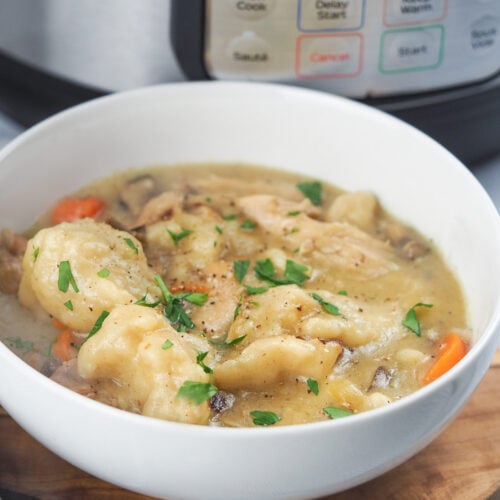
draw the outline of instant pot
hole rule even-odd
[[[165,82],[212,79],[272,81],[322,90],[362,101],[396,115],[432,136],[467,163],[476,162],[500,153],[500,0],[105,0],[0,0],[0,108],[25,127],[53,113],[79,102],[110,92]]]

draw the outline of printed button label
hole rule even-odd
[[[485,16],[472,24],[471,26],[470,39],[471,47],[475,53],[489,53],[498,43],[500,31],[499,29],[500,25],[500,20],[490,16]]]
[[[393,30],[384,32],[382,36],[379,69],[382,73],[392,73],[408,71],[415,71],[434,68],[440,65],[442,60],[444,29],[442,26],[433,26],[424,28],[415,28],[404,30]]]
[[[251,31],[245,31],[239,36],[233,39],[229,44],[226,54],[232,63],[243,65],[253,69],[252,70],[264,67],[267,69],[268,63],[270,60],[270,47],[268,43]]]
[[[348,35],[333,34],[329,35],[303,35],[297,38],[296,63],[296,73],[299,78],[330,78],[350,76],[355,76],[361,71],[362,49],[362,36],[358,34]]]
[[[347,30],[353,30],[361,28],[363,24],[365,0],[299,0],[298,9],[298,28],[302,31],[324,31]]]
[[[249,20],[260,19],[268,15],[275,6],[276,0],[228,0],[228,2],[238,17]]]
[[[434,22],[443,18],[446,14],[447,0],[385,0],[384,11],[384,21],[387,26],[393,26]]]

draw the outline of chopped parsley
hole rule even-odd
[[[63,304],[68,310],[73,311],[73,305],[71,300],[67,300],[69,301],[64,302],[64,304]]]
[[[348,296],[348,292],[345,290],[341,290],[337,292],[339,294],[337,295]]]
[[[137,254],[139,253],[139,251],[137,247],[131,238],[124,238],[125,243]]]
[[[306,382],[308,387],[313,394],[318,395],[319,393],[319,387],[318,383],[315,379],[309,378],[308,378]]]
[[[164,350],[166,350],[170,348],[174,345],[172,341],[170,339],[166,339],[162,345],[161,348]]]
[[[223,234],[223,230],[222,229],[219,225],[215,225],[215,229],[217,233],[222,234]]]
[[[97,272],[97,275],[102,278],[105,278],[109,276],[110,274],[110,273],[109,269],[105,268],[102,268],[101,270]]]
[[[265,411],[255,410],[250,412],[254,425],[265,426],[273,425],[281,420],[280,416],[273,412]]]
[[[58,286],[58,289],[62,292],[66,293],[68,290],[70,285],[77,294],[79,290],[74,277],[72,273],[70,264],[68,260],[59,262]]]
[[[204,372],[208,374],[212,374],[213,373],[213,369],[208,366],[204,363],[204,360],[209,353],[208,351],[204,352],[198,352],[196,359],[196,363],[202,368]]]
[[[290,211],[286,214],[289,216],[295,217],[299,215],[301,212],[298,210],[294,211]]]
[[[209,340],[209,343],[215,346],[220,347],[230,347],[235,345],[243,341],[247,336],[246,334],[229,341],[229,342],[225,340],[221,341]]]
[[[335,407],[324,407],[323,410],[327,415],[330,419],[335,419],[353,415],[353,412],[341,408]]]
[[[236,214],[230,214],[226,215],[222,215],[221,218],[226,221],[231,221],[236,220],[237,216]]]
[[[5,340],[9,342],[12,346],[19,350],[23,350],[25,355],[26,354],[33,350],[34,346],[33,342],[24,340],[18,337],[17,338],[11,337],[7,337]]]
[[[111,313],[107,312],[109,311],[103,310],[97,319],[93,327],[89,333],[86,339],[87,340],[97,333],[101,328],[104,321],[109,315]]]
[[[322,297],[317,294],[313,292],[311,295],[317,302],[319,302],[325,311],[332,315],[338,316],[342,316],[337,306],[324,300]]]
[[[167,228],[168,233],[172,239],[175,246],[178,246],[179,242],[180,241],[186,237],[193,233],[193,230],[182,228],[181,232],[175,233]]]
[[[242,282],[248,270],[250,265],[250,261],[248,260],[236,260],[233,264],[234,273],[237,280],[240,284]]]
[[[310,200],[312,204],[316,206],[320,206],[322,202],[322,184],[316,180],[312,182],[302,182],[297,184],[296,187],[301,191],[304,196]]]
[[[33,257],[34,261],[36,261],[38,257],[40,251],[40,247],[36,247],[33,252]]]
[[[255,295],[264,293],[268,291],[268,288],[266,287],[253,287],[248,285],[244,285],[244,287],[249,295]]]
[[[254,229],[256,226],[256,224],[252,221],[248,219],[241,224],[240,223],[240,228],[245,229]]]
[[[163,304],[163,314],[177,330],[182,332],[195,327],[195,326],[191,319],[184,309],[184,301],[200,306],[204,304],[208,298],[208,294],[204,292],[180,292],[176,294],[171,293],[160,275],[156,274],[154,279],[162,294],[162,301],[159,302]],[[153,306],[151,304],[146,304],[143,305]]]
[[[210,383],[195,382],[187,380],[183,384],[180,388],[177,394],[177,398],[184,399],[196,405],[201,404],[209,399],[213,396],[218,392],[218,388],[214,385]]]
[[[270,258],[263,260],[258,260],[254,268],[254,271],[257,278],[268,283],[272,286],[295,284],[301,286],[305,280],[310,277],[305,273],[308,269],[307,267],[294,261],[287,259],[285,268],[284,277],[280,278],[276,276],[274,265]]]
[[[430,308],[434,305],[419,302],[409,309],[402,323],[406,327],[418,336],[421,336],[421,326],[420,322],[417,317],[416,313],[415,308],[420,307],[425,307]]]

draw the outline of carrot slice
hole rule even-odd
[[[173,285],[168,290],[173,294],[182,292],[205,293],[209,293],[211,289],[207,286],[202,284],[189,283],[185,284]]]
[[[457,333],[449,333],[444,339],[439,348],[439,352],[437,357],[425,375],[423,381],[426,384],[430,383],[438,378],[450,369],[464,357],[468,349],[467,345]]]
[[[52,212],[52,223],[57,224],[63,222],[71,222],[75,220],[88,217],[93,218],[97,216],[102,211],[105,206],[104,202],[98,198],[90,196],[82,198],[64,198],[57,203]]]
[[[60,333],[52,347],[52,354],[56,357],[63,361],[67,361],[75,357],[77,353],[77,351],[74,346],[74,340],[72,331],[69,329],[63,329]]]

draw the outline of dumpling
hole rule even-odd
[[[104,321],[100,330],[83,344],[78,355],[78,371],[80,376],[90,382],[98,400],[126,410],[161,419],[198,424],[207,424],[211,412],[207,401],[197,404],[177,396],[180,389],[186,381],[205,384],[209,382],[209,376],[196,362],[197,354],[205,348],[204,339],[190,334],[183,335],[173,329],[160,312],[154,309],[137,305],[119,306],[115,307]]]
[[[28,243],[23,260],[23,273],[19,293],[21,303],[36,313],[41,308],[72,329],[82,332],[89,332],[103,311],[111,311],[116,304],[131,304],[144,295],[148,289],[154,289],[153,272],[149,267],[140,242],[129,233],[115,229],[104,223],[98,223],[91,219],[85,219],[74,222],[64,223],[40,231]]]

